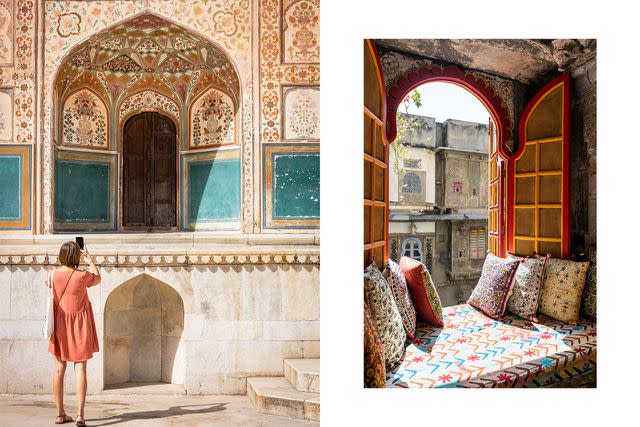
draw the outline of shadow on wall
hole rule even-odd
[[[105,306],[104,341],[104,369],[105,387],[130,382],[162,382],[174,384],[185,384],[185,352],[183,336],[184,322],[184,307],[182,299],[178,293],[168,285],[146,274],[142,274],[118,286],[109,296]]]

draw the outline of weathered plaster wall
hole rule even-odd
[[[486,213],[488,194],[488,180],[487,176],[488,170],[488,156],[484,154],[463,152],[445,149],[437,154],[442,157],[443,177],[443,206],[461,212],[471,212]]]
[[[476,123],[453,119],[447,119],[443,124],[443,144],[447,147],[463,150],[487,153],[489,146],[488,125],[484,124]],[[487,118],[490,116],[487,113]]]
[[[425,208],[427,204],[435,204],[435,152],[431,149],[423,147],[403,146],[400,159],[393,148],[390,151],[390,165],[392,165],[389,175],[389,199],[391,203],[391,209],[393,209],[393,204],[397,203],[399,207],[405,206],[409,206]],[[418,176],[421,183],[421,192],[416,194],[409,194],[403,191],[404,177],[407,172]],[[397,160],[397,170],[395,165]]]

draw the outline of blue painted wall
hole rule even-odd
[[[2,155],[0,158],[0,220],[20,220],[21,214],[22,192],[21,184],[22,180],[22,156],[18,155]]]
[[[319,154],[275,154],[273,161],[273,219],[314,219],[320,217],[320,159]]]
[[[217,160],[188,162],[187,169],[189,186],[188,217],[190,223],[221,221],[232,221],[240,219],[240,180],[240,163],[238,159],[224,160]]]
[[[78,161],[63,159],[56,159],[55,170],[55,220],[60,222],[83,223],[109,222],[110,202],[109,186],[110,176],[109,164],[105,163]]]

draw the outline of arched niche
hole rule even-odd
[[[122,153],[123,127],[128,118],[143,111],[157,112],[171,118],[177,129],[177,171],[182,163],[207,161],[212,164],[211,173],[217,179],[224,167],[214,167],[221,157],[214,150],[223,147],[234,151],[234,160],[240,164],[245,156],[251,156],[250,150],[244,154],[242,146],[242,98],[240,78],[235,64],[226,52],[212,40],[168,19],[145,12],[96,33],[69,50],[63,58],[53,81],[53,106],[51,125],[52,145],[45,144],[43,171],[45,182],[55,183],[57,174],[64,174],[73,182],[97,182],[81,174],[85,172],[102,181],[86,194],[106,194],[99,203],[83,203],[80,197],[64,194],[65,188],[52,188],[50,192],[44,191],[44,227],[59,231],[81,231],[118,230],[122,229],[121,195]],[[239,204],[250,203],[249,199],[234,194],[229,200],[239,205],[230,210],[239,214],[232,218],[202,217],[188,212],[188,206],[196,206],[189,199],[193,188],[199,188],[195,178],[207,181],[207,177],[183,176],[176,172],[179,194],[176,215],[178,219],[195,217],[201,229],[239,229],[242,222],[241,212],[248,212]],[[106,115],[106,144],[98,146],[90,139],[78,137],[78,132],[96,132],[83,121],[82,127],[74,118],[71,101],[77,92],[93,98],[84,116]],[[198,121],[200,134],[223,135],[192,143],[192,113],[208,117]],[[177,226],[182,229],[196,229],[191,220],[183,220]],[[232,178],[239,181],[233,188],[242,188],[242,176],[236,173]],[[196,159],[195,149],[209,149]],[[74,217],[73,212],[82,212],[82,217]],[[211,99],[211,105],[199,105]],[[76,201],[83,206],[72,206]],[[210,195],[212,201],[218,195]]]
[[[184,305],[181,296],[171,286],[146,274],[142,274],[123,283],[109,294],[104,309],[104,383],[106,387],[130,383],[139,383],[160,382],[174,384],[184,384],[186,364],[185,356],[184,325]]]

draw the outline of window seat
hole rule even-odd
[[[595,386],[596,352],[596,322],[583,318],[578,325],[569,325],[542,315],[537,323],[530,322],[508,313],[501,321],[494,320],[467,304],[443,308],[444,328],[420,323],[417,328],[414,342],[407,341],[403,361],[392,371],[387,372],[387,387],[414,388],[455,387],[472,388],[495,387],[558,387]]]

